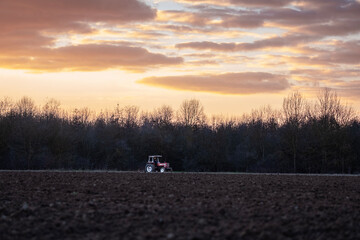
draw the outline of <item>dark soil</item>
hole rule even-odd
[[[149,239],[360,239],[360,177],[348,176],[317,176],[214,174],[189,174],[173,173],[165,174],[86,172],[0,172],[0,239]]]

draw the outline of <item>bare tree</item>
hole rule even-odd
[[[135,106],[126,106],[122,108],[120,108],[119,103],[111,117],[111,121],[120,125],[120,126],[127,127],[133,127],[137,126],[140,120],[139,117],[139,107]]]
[[[330,120],[331,118],[335,119],[336,114],[338,111],[340,107],[340,99],[338,98],[337,93],[329,88],[324,88],[322,89],[321,89],[318,95],[318,102],[316,106],[316,108],[320,118],[323,118],[327,120]]]
[[[339,124],[343,126],[348,125],[356,119],[356,114],[353,108],[352,107],[345,104],[346,105],[341,105],[339,111],[337,112],[337,116],[336,118]]]
[[[80,109],[76,109],[73,111],[72,120],[73,123],[78,124],[84,125],[88,123],[89,123],[90,119],[91,113],[90,109],[86,107]]]
[[[248,127],[252,141],[252,143],[256,150],[258,159],[264,161],[265,159],[265,152],[267,143],[266,138],[269,132],[276,129],[279,124],[280,118],[280,112],[276,110],[272,109],[270,105],[269,105],[258,108],[258,109],[252,110],[251,115],[243,118],[248,121],[247,122]]]
[[[286,122],[292,122],[295,124],[299,124],[305,119],[306,113],[306,108],[307,104],[302,94],[297,91],[296,92],[290,93],[283,101],[283,110]]]
[[[54,99],[49,99],[43,107],[42,109],[43,113],[47,119],[52,118],[54,118],[59,117],[60,113],[60,105],[61,105],[59,101]]]
[[[123,122],[125,122],[125,126],[128,127],[136,127],[138,124],[139,111],[139,107],[135,106],[125,106],[123,109]]]
[[[353,108],[347,105],[343,105],[341,102],[341,98],[337,95],[336,91],[329,88],[324,88],[319,91],[318,97],[318,101],[316,105],[316,109],[318,114],[318,117],[328,123],[332,120],[335,120],[338,124],[342,125],[346,125],[354,119],[355,115]]]
[[[252,110],[250,115],[248,116],[244,115],[243,118],[246,122],[261,122],[266,125],[273,124],[280,124],[281,118],[281,112],[277,110],[272,108],[270,105],[266,105],[257,109],[254,109]]]
[[[25,96],[19,100],[15,105],[16,113],[24,117],[31,116],[35,115],[36,113],[36,107],[34,101],[30,98]]]
[[[31,98],[25,96],[15,103],[13,110],[17,117],[14,125],[14,129],[13,138],[16,139],[17,147],[17,152],[21,155],[23,155],[26,160],[28,170],[32,167],[33,162],[33,158],[36,152],[37,147],[38,147],[40,132],[35,129],[37,121],[36,114],[37,116],[37,109],[34,102]]]
[[[0,99],[0,116],[4,116],[8,114],[11,110],[14,104],[13,104],[12,100],[8,97],[4,97],[1,101]]]
[[[152,122],[157,124],[158,125],[169,125],[171,124],[173,119],[174,111],[170,106],[164,105],[161,107],[156,109],[152,112],[150,117]]]
[[[204,108],[198,99],[191,99],[191,100],[187,100],[183,101],[181,105],[177,115],[178,121],[186,126],[194,126],[201,125],[205,124],[206,120],[206,117],[204,112]]]
[[[320,122],[319,129],[319,137],[321,144],[322,153],[321,170],[326,172],[330,166],[336,163],[340,163],[343,167],[344,172],[345,159],[344,161],[343,153],[344,149],[346,149],[348,145],[346,142],[346,134],[340,129],[344,129],[345,126],[350,124],[353,119],[355,114],[352,108],[346,105],[343,105],[340,98],[334,90],[328,88],[324,88],[319,92],[318,97],[318,101],[316,105],[317,117]],[[334,151],[336,148],[338,152]]]
[[[285,129],[291,145],[293,158],[293,171],[297,173],[297,160],[298,142],[300,127],[303,122],[304,122],[306,114],[307,105],[305,100],[302,95],[298,92],[293,92],[288,95],[288,97],[284,98],[283,103],[283,110],[285,118]]]
[[[235,116],[214,115],[213,115],[211,118],[211,126],[212,130],[215,130],[222,126],[223,127],[231,127],[235,126],[235,125],[240,123],[240,118],[239,118]]]

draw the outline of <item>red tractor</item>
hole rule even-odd
[[[162,173],[168,171],[172,171],[172,168],[171,168],[169,163],[163,163],[159,160],[163,157],[160,155],[150,155],[152,156],[148,156],[148,160],[146,165],[145,168],[145,172],[150,173],[150,172],[154,172],[158,171]]]

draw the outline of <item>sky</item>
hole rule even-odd
[[[165,104],[177,109],[183,100],[195,98],[200,100],[208,114],[238,115],[268,104],[281,109],[283,98],[293,91],[299,91],[309,98],[315,98],[321,87],[333,88],[343,100],[353,106],[356,110],[360,110],[360,0],[172,0],[56,0],[0,0],[0,99],[6,96],[16,100],[24,96],[31,97],[40,105],[52,98],[59,100],[64,109],[87,107],[96,111],[111,109],[117,106],[136,105],[146,111]]]

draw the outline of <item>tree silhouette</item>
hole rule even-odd
[[[183,101],[178,112],[178,121],[184,125],[193,127],[205,124],[206,120],[206,117],[204,112],[204,108],[200,102],[201,101],[194,99],[190,99],[192,100],[187,100]]]
[[[284,130],[285,145],[289,145],[292,152],[293,164],[293,172],[297,172],[297,159],[298,145],[300,129],[305,120],[306,114],[306,108],[307,104],[305,100],[302,95],[298,92],[292,92],[288,97],[284,98],[283,103],[283,109],[285,120],[283,128]]]
[[[117,106],[112,110],[106,110],[97,115],[88,108],[83,108],[65,111],[60,108],[60,102],[51,98],[42,106],[38,106],[28,96],[14,102],[5,97],[0,100],[0,169],[103,169],[136,170],[143,169],[147,155],[162,154],[175,170],[182,171],[237,171],[260,172],[331,172],[352,173],[360,171],[360,122],[353,109],[347,105],[342,103],[335,91],[323,88],[319,93],[317,102],[308,102],[300,92],[292,92],[284,99],[282,111],[274,109],[269,106],[262,107],[240,117],[213,116],[209,118],[204,114],[204,108],[198,99],[184,100],[176,113],[170,106],[164,105],[149,112],[141,112],[138,106]]]

